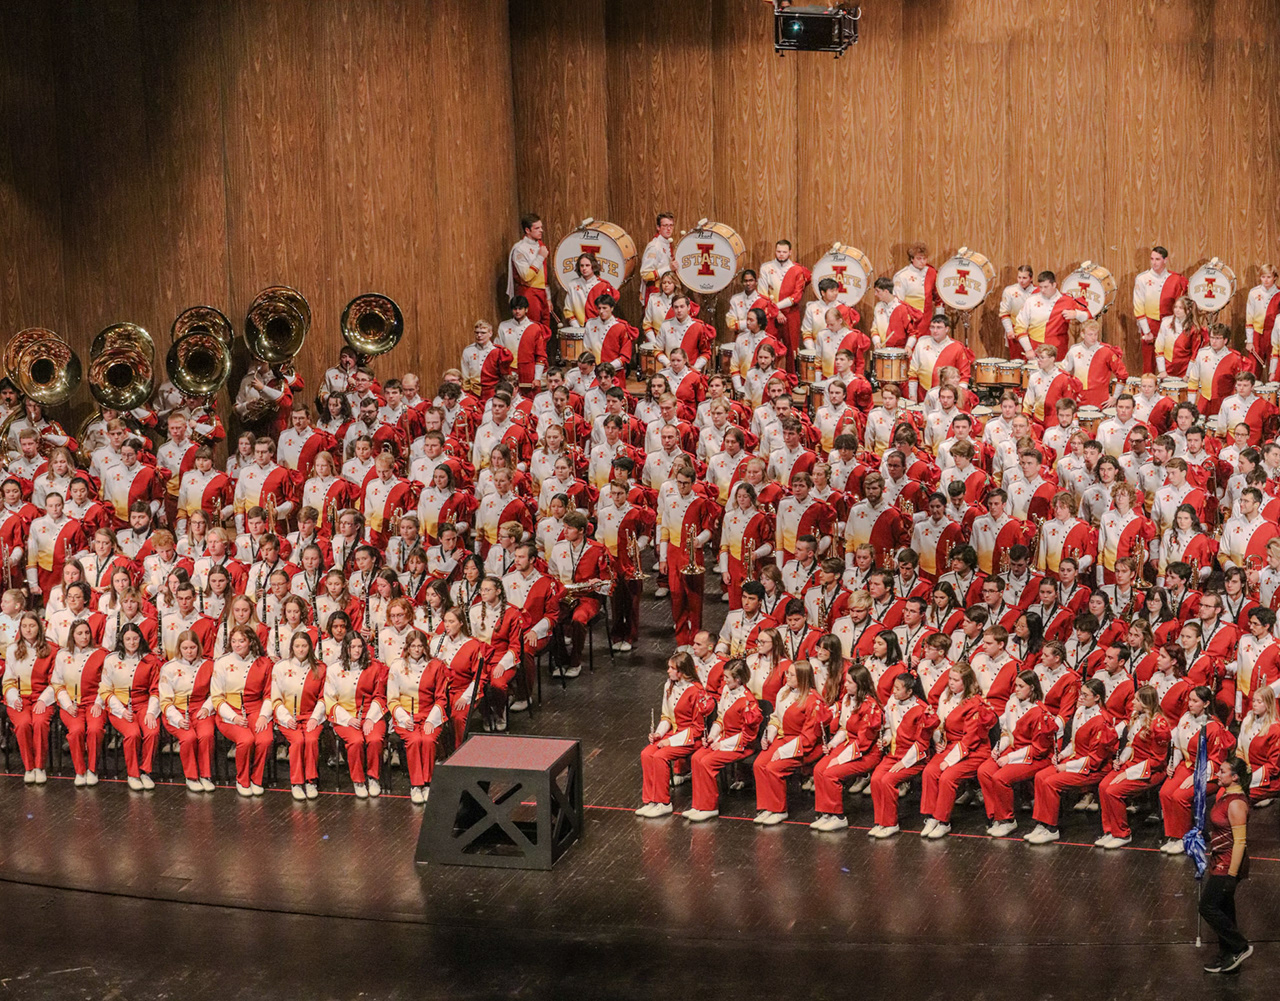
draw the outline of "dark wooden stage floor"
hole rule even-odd
[[[565,690],[544,684],[545,704],[535,717],[513,716],[514,731],[576,736],[584,742],[586,835],[550,873],[412,865],[421,811],[400,794],[365,802],[335,791],[299,805],[283,789],[249,802],[226,790],[198,797],[175,785],[139,796],[112,782],[84,792],[57,778],[41,789],[25,789],[15,776],[0,780],[0,998],[191,998],[640,997],[677,990],[779,992],[796,997],[833,997],[866,990],[901,997],[1119,997],[1259,996],[1273,987],[1280,915],[1280,810],[1260,811],[1250,832],[1255,873],[1239,894],[1242,924],[1259,946],[1242,975],[1225,984],[1200,972],[1213,947],[1195,950],[1194,883],[1188,861],[1161,856],[1156,824],[1140,825],[1132,848],[1106,854],[1090,845],[1099,832],[1097,814],[1066,814],[1063,844],[1037,848],[983,837],[981,807],[958,807],[955,837],[928,843],[909,833],[886,843],[866,839],[870,800],[849,798],[855,828],[840,836],[809,832],[810,810],[793,810],[791,823],[765,831],[748,822],[755,808],[749,792],[732,794],[723,805],[729,816],[707,825],[637,820],[640,751],[662,680],[670,623],[661,604],[647,599],[642,648],[609,667],[607,654]],[[904,817],[907,828],[920,829],[913,797]],[[688,804],[688,786],[675,790],[677,810]],[[793,789],[793,803],[812,804],[812,796]],[[713,604],[708,617],[718,623],[724,606]],[[392,792],[407,792],[399,772]]]

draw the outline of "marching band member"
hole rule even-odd
[[[1159,353],[1156,343],[1165,319],[1173,313],[1176,300],[1186,295],[1188,284],[1185,277],[1170,270],[1167,265],[1168,251],[1162,246],[1152,247],[1150,258],[1151,268],[1135,278],[1133,298],[1134,313],[1142,344],[1144,372],[1155,372]],[[1159,369],[1161,375],[1166,374],[1163,365]]]
[[[212,777],[215,729],[210,691],[213,661],[205,656],[199,637],[190,630],[180,633],[177,644],[177,653],[160,668],[158,686],[160,713],[166,729],[178,742],[179,755],[188,790],[194,792],[212,792],[216,787]]]
[[[1017,674],[1012,693],[999,720],[1001,735],[992,755],[979,765],[977,776],[990,823],[985,832],[991,837],[1002,838],[1013,834],[1017,828],[1014,812],[1013,784],[1034,779],[1038,773],[1052,764],[1057,741],[1058,719],[1044,704],[1040,679],[1034,671],[1026,670]]]
[[[736,657],[724,665],[724,686],[716,705],[716,720],[702,739],[702,745],[693,752],[690,765],[693,784],[692,807],[681,815],[696,823],[718,817],[718,774],[725,766],[749,757],[762,720],[760,706],[747,686],[752,671],[744,660]]]
[[[312,636],[303,630],[293,635],[288,645],[288,657],[277,662],[271,671],[270,694],[273,716],[281,734],[288,741],[291,791],[293,799],[298,801],[317,798],[319,739],[325,716],[324,694],[327,677],[326,665],[318,658]]]
[[[934,388],[939,370],[947,366],[953,366],[958,370],[960,388],[967,388],[970,376],[971,355],[967,348],[952,338],[953,324],[949,317],[944,314],[931,316],[927,329],[930,336],[918,339],[912,352],[908,370],[909,392],[913,402]]]
[[[1211,417],[1218,413],[1225,399],[1232,395],[1237,377],[1243,370],[1244,362],[1239,353],[1228,346],[1231,331],[1226,325],[1218,323],[1209,328],[1207,346],[1200,348],[1187,371],[1188,389],[1194,396],[1197,407],[1204,416]]]
[[[414,629],[405,642],[401,657],[392,663],[387,680],[387,701],[391,711],[392,726],[404,741],[407,770],[409,774],[411,802],[419,805],[426,802],[435,764],[438,739],[448,708],[448,676],[442,661],[429,657],[429,640],[422,631]]]
[[[896,676],[892,685],[892,697],[885,706],[885,730],[881,740],[886,752],[874,770],[870,784],[871,795],[873,800],[875,824],[868,832],[869,836],[880,839],[891,837],[899,832],[899,786],[924,770],[931,747],[933,732],[938,725],[937,715],[928,707],[918,676],[904,671]]]
[[[494,330],[487,321],[479,320],[473,328],[474,342],[463,349],[460,361],[464,390],[478,397],[480,402],[487,403],[494,395],[500,382],[505,381],[514,359],[508,349],[494,342]],[[531,305],[530,318],[543,324],[550,315],[549,310],[544,315],[534,316],[535,310]],[[525,291],[525,295],[531,304],[536,300]],[[545,288],[543,294],[545,302]]]
[[[1200,740],[1208,740],[1208,758],[1212,766],[1206,792],[1210,795],[1216,792],[1215,772],[1236,745],[1235,737],[1212,715],[1213,691],[1209,688],[1199,684],[1188,695],[1185,711],[1173,729],[1171,737],[1172,751],[1166,770],[1168,777],[1161,785],[1159,796],[1161,804],[1166,842],[1160,849],[1165,854],[1176,855],[1184,853],[1183,836],[1192,826],[1191,804],[1194,796],[1193,775]]]
[[[27,552],[27,582],[32,594],[46,594],[61,577],[63,565],[70,556],[85,546],[80,523],[64,515],[62,494],[48,493],[45,502],[45,515],[34,519],[27,530],[26,548]]]
[[[548,326],[530,317],[531,303],[526,297],[518,295],[508,299],[512,318],[499,323],[496,340],[513,357],[519,386],[539,389],[543,385],[547,364],[547,343],[552,336]]]
[[[529,306],[529,318],[536,323],[546,325],[551,322],[552,312],[548,298],[548,278],[547,259],[550,252],[543,240],[544,226],[540,216],[531,213],[521,217],[522,238],[513,245],[509,254],[507,296],[510,301],[518,295],[524,297]]]
[[[876,768],[883,756],[880,735],[884,722],[884,713],[875,695],[875,685],[868,671],[862,667],[849,667],[843,675],[843,696],[836,710],[834,735],[824,748],[824,757],[814,766],[815,809],[819,817],[809,825],[812,829],[829,832],[846,829],[849,823],[843,809],[843,788],[847,780],[866,776]]]
[[[1277,327],[1276,319],[1280,314],[1280,301],[1276,301],[1277,279],[1280,273],[1274,264],[1264,264],[1259,269],[1259,284],[1250,290],[1246,299],[1245,331],[1246,335],[1246,361],[1252,373],[1266,381],[1272,369],[1271,363],[1273,343]]]
[[[150,775],[159,734],[160,703],[158,685],[161,660],[153,654],[140,628],[133,624],[125,624],[120,631],[115,650],[105,658],[98,698],[106,707],[110,724],[122,737],[129,788],[134,791],[150,790],[156,787]]]
[[[1280,791],[1280,717],[1277,712],[1276,695],[1272,688],[1265,686],[1253,691],[1250,703],[1250,710],[1242,720],[1237,744],[1239,755],[1248,764],[1251,775],[1248,793],[1251,803],[1259,807],[1268,805]]]
[[[340,655],[336,661],[328,665],[323,692],[324,708],[336,734],[345,744],[349,771],[357,798],[378,797],[381,791],[379,780],[382,747],[384,743],[388,669],[379,661],[373,659],[364,637],[353,631],[344,638]]]
[[[796,353],[800,347],[800,330],[802,315],[800,304],[811,277],[809,270],[791,259],[791,242],[782,238],[775,245],[775,258],[762,264],[758,271],[760,292],[770,300],[776,309],[775,327],[786,350],[787,368],[794,371]]]
[[[68,630],[66,641],[56,655],[48,689],[43,697],[51,705],[56,701],[66,734],[75,777],[74,787],[98,785],[97,771],[106,721],[98,698],[106,652],[93,642],[92,631],[87,622],[78,619]]]
[[[0,687],[23,764],[25,784],[44,784],[47,780],[44,766],[48,755],[51,698],[44,697],[50,686],[58,648],[47,640],[40,616],[33,612],[24,612],[19,619],[18,626],[6,651],[4,673]]]
[[[1088,319],[1082,325],[1080,342],[1066,350],[1062,368],[1081,385],[1078,401],[1081,405],[1107,408],[1115,405],[1116,398],[1124,389],[1128,376],[1120,351],[1112,345],[1101,342],[1101,324],[1095,319]],[[1113,376],[1115,380],[1114,391],[1111,386]]]
[[[258,634],[250,624],[237,624],[229,630],[229,651],[215,661],[210,683],[211,706],[217,715],[215,723],[222,735],[235,744],[236,780],[238,794],[244,797],[263,795],[262,784],[267,758],[272,742],[270,689],[271,661],[264,655]]]
[[[918,339],[917,334],[924,315],[923,311],[899,298],[894,279],[882,275],[873,284],[873,292],[876,302],[874,307],[871,339],[874,350],[893,349],[904,349],[909,352],[913,350]]]
[[[1038,290],[1026,298],[1014,321],[1014,332],[1026,357],[1039,356],[1039,347],[1054,347],[1056,351],[1054,358],[1065,358],[1069,342],[1068,327],[1071,320],[1087,321],[1091,317],[1079,300],[1063,294],[1058,288],[1055,274],[1045,269],[1036,276]]]
[[[1023,360],[1024,356],[1021,344],[1014,331],[1014,320],[1019,314],[1026,301],[1033,292],[1033,270],[1029,264],[1024,264],[1018,267],[1016,283],[1005,287],[1001,295],[999,311],[1000,321],[1004,329],[1009,360]]]
[[[936,752],[924,768],[922,782],[921,813],[927,818],[920,837],[937,840],[947,836],[951,829],[950,819],[959,784],[976,776],[980,767],[991,758],[989,734],[997,719],[997,713],[983,696],[971,666],[961,664],[951,668],[947,685],[937,704],[936,713],[941,725],[933,735]]]
[[[659,574],[666,577],[670,593],[676,640],[682,651],[691,643],[693,634],[701,628],[705,571],[695,569],[702,565],[701,551],[712,535],[710,527],[716,520],[715,505],[693,491],[694,471],[689,465],[677,465],[674,470],[676,488],[661,499],[659,514]]]
[[[1162,318],[1159,324],[1159,331],[1154,342],[1156,369],[1161,377],[1186,378],[1189,368],[1196,358],[1206,339],[1199,309],[1189,297],[1183,294],[1174,301],[1171,312]]]
[[[808,660],[790,663],[786,671],[784,686],[779,690],[766,731],[761,740],[761,751],[753,765],[756,784],[757,815],[754,822],[766,826],[775,826],[787,819],[786,794],[786,777],[796,771],[822,743],[821,729],[830,718],[830,711],[815,687],[812,668]]]
[[[673,317],[663,322],[656,335],[651,333],[649,344],[658,348],[657,362],[661,370],[670,367],[672,351],[683,349],[690,368],[696,373],[704,372],[711,360],[711,354],[715,340],[715,331],[693,315],[689,298],[681,293],[672,298]]]
[[[706,716],[716,705],[699,682],[693,658],[688,652],[680,652],[667,661],[667,681],[664,686],[660,722],[648,736],[648,744],[641,752],[644,803],[635,812],[639,817],[654,818],[670,815],[673,811],[670,799],[670,784],[672,766],[692,756],[703,735]]]
[[[666,274],[671,273],[674,281],[673,236],[675,224],[674,218],[670,213],[662,212],[657,215],[655,235],[646,246],[641,259],[640,276],[642,282],[641,293],[641,304],[646,304],[657,288],[657,284]]]
[[[1075,518],[1077,503],[1075,497],[1067,491],[1061,491],[1052,497],[1053,517],[1039,526],[1039,545],[1036,557],[1036,569],[1052,577],[1058,575],[1060,562],[1067,557],[1075,558],[1080,569],[1087,569],[1093,562],[1097,547],[1096,534],[1091,526]]]
[[[1101,812],[1103,834],[1094,844],[1105,849],[1115,849],[1131,843],[1132,837],[1125,804],[1131,796],[1159,785],[1165,778],[1165,766],[1171,738],[1169,722],[1161,710],[1156,688],[1145,684],[1134,693],[1131,711],[1124,725],[1127,738],[1126,746],[1116,757],[1112,769],[1100,781],[1097,793]]]

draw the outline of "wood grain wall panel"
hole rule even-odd
[[[811,265],[837,241],[861,248],[869,257],[877,274],[892,274],[901,263],[903,236],[902,194],[904,177],[915,174],[903,168],[904,92],[902,77],[902,1],[878,4],[874,17],[863,18],[857,49],[841,59],[795,55],[783,57],[797,66],[799,114],[797,132],[798,258]],[[862,304],[863,326],[869,328],[873,300],[869,295]]]
[[[0,339],[23,327],[41,325],[66,333],[63,270],[61,196],[58,171],[58,132],[50,125],[57,120],[55,93],[46,69],[56,61],[51,9],[41,3],[29,2],[0,6],[0,240],[7,251],[0,269]]]
[[[797,258],[800,254],[797,231],[798,194],[797,147],[797,60],[776,57],[772,48],[772,34],[760,32],[759,0],[715,0],[712,7],[713,143],[713,218],[731,223],[746,239],[751,268],[772,257],[776,239],[791,239]]]
[[[515,155],[519,213],[534,211],[542,216],[549,233],[569,233],[584,217],[611,220],[609,194],[610,123],[608,119],[604,0],[548,0],[544,2],[510,4],[511,63],[515,124]]]

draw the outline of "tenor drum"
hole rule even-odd
[[[637,350],[639,361],[640,372],[647,378],[656,374],[658,370],[658,357],[659,349],[654,345],[645,344],[639,346]]]
[[[1117,293],[1117,284],[1111,272],[1103,266],[1086,260],[1081,266],[1066,277],[1061,286],[1061,293],[1084,301],[1091,317],[1096,317],[1112,306]]]
[[[1258,391],[1261,396],[1274,406],[1280,405],[1280,382],[1269,382],[1259,387]]]
[[[860,249],[837,243],[815,263],[812,272],[812,289],[814,296],[820,298],[818,287],[820,280],[831,277],[839,283],[838,301],[847,306],[855,306],[862,301],[874,280],[875,276],[870,260]]]
[[[1024,390],[1028,388],[1034,373],[1038,370],[1039,366],[1037,362],[1033,361],[1028,361],[1021,363],[1013,363],[1020,365],[1020,375],[1019,384]]]
[[[1104,418],[1103,411],[1099,408],[1091,406],[1080,407],[1077,413],[1077,421],[1083,431],[1092,439],[1096,436],[1098,426]]]
[[[981,426],[985,426],[986,422],[993,418],[996,413],[995,408],[985,405],[978,405],[973,408],[971,415],[975,423],[974,431],[976,436],[980,434]]]
[[[1226,306],[1236,291],[1237,281],[1234,271],[1219,259],[1215,257],[1195,271],[1190,277],[1188,283],[1188,295],[1199,308],[1210,314],[1215,314]]]
[[[1001,384],[1000,366],[1003,360],[997,357],[988,357],[975,360],[973,366],[973,383],[980,386],[991,386]]]
[[[1175,402],[1188,402],[1190,397],[1188,381],[1182,379],[1172,378],[1164,378],[1159,381],[1159,391],[1161,395],[1167,396]]]
[[[562,326],[559,331],[559,343],[561,360],[566,363],[572,363],[576,361],[584,346],[585,334],[584,328],[573,326]]]
[[[937,292],[945,304],[959,311],[969,311],[980,305],[994,287],[995,269],[987,257],[963,246],[956,255],[937,268]]]
[[[674,255],[677,276],[685,288],[704,293],[714,293],[723,290],[734,280],[743,264],[746,253],[745,243],[739,234],[726,224],[704,220],[679,240]]]
[[[728,377],[732,375],[734,362],[736,351],[736,345],[732,342],[718,344],[717,353],[717,371],[722,375]]]
[[[573,276],[578,258],[583,253],[594,255],[599,264],[601,278],[618,288],[631,278],[639,263],[635,241],[619,226],[613,223],[587,218],[579,227],[561,240],[556,249],[555,264],[555,277],[561,287],[567,290],[569,280]]]
[[[877,381],[881,383],[890,382],[906,382],[909,365],[909,355],[905,349],[895,348],[876,349],[873,353],[874,370]]]
[[[797,370],[798,384],[807,387],[811,385],[817,377],[817,351],[806,349],[802,349],[797,352]]]
[[[1126,390],[1131,395],[1135,395],[1139,393],[1141,388],[1142,376],[1136,375],[1134,376],[1129,376],[1126,381]]]

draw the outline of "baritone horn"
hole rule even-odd
[[[154,341],[146,330],[137,324],[122,322],[112,324],[100,331],[92,343],[90,352],[89,377],[91,393],[101,406],[118,411],[130,411],[147,401],[153,394],[155,383],[155,350]]]
[[[254,357],[274,367],[290,362],[301,350],[311,325],[311,310],[305,296],[289,286],[277,285],[261,290],[251,303],[246,313],[244,337],[247,348]]]
[[[369,358],[388,352],[398,345],[404,334],[404,320],[402,312],[397,303],[388,296],[377,293],[364,293],[353,298],[344,309],[341,318],[341,331],[344,341],[360,355]]]
[[[169,381],[187,397],[206,397],[217,393],[229,379],[231,366],[231,349],[234,333],[230,320],[219,310],[210,306],[193,306],[180,313],[171,327],[172,342],[165,358]]]

